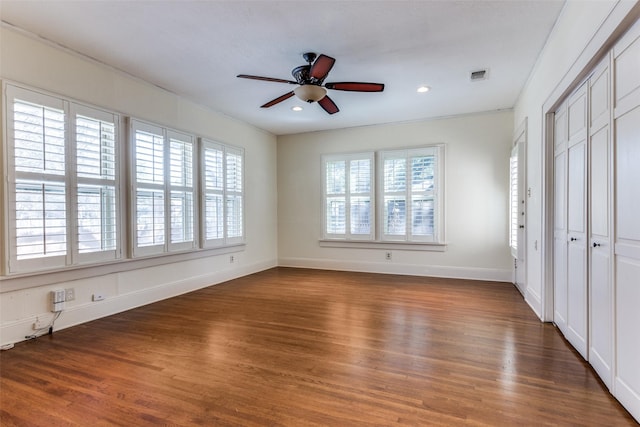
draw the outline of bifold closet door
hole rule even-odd
[[[640,20],[622,38],[614,48],[614,74],[615,102],[614,106],[615,140],[615,243],[614,256],[616,290],[615,295],[615,323],[616,329],[614,394],[636,419],[640,421]]]
[[[608,388],[612,389],[613,317],[611,223],[612,200],[611,195],[611,169],[612,156],[610,131],[611,115],[610,79],[609,66],[610,57],[608,55],[595,70],[589,81],[589,156],[590,160],[589,175],[589,245],[588,249],[590,253],[589,262],[589,350],[588,357],[589,361]]]
[[[567,172],[567,148],[568,136],[566,103],[555,112],[554,135],[554,260],[554,322],[563,334],[567,336],[567,327],[568,307],[567,298],[568,294],[567,285],[567,235],[566,222],[567,202],[566,198]]]
[[[569,99],[567,108],[569,139],[567,146],[567,238],[567,330],[565,334],[567,339],[586,360],[587,356],[588,324],[587,253],[587,106],[587,86],[585,82]]]

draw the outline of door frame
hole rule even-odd
[[[528,229],[527,200],[528,191],[527,182],[527,150],[528,128],[528,117],[525,117],[514,133],[512,148],[512,153],[515,149],[518,161],[517,165],[518,169],[518,201],[522,200],[523,206],[518,209],[520,215],[520,211],[525,219],[518,221],[519,227],[524,227],[518,229],[517,255],[514,259],[513,274],[513,282],[522,295],[525,296],[527,287],[527,233]],[[518,274],[522,278],[522,282],[518,283]],[[519,273],[519,269],[524,270]]]

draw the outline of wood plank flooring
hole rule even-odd
[[[213,426],[442,426],[456,425],[524,426],[624,426],[637,425],[552,325],[540,323],[512,284],[283,268],[277,268],[61,331],[16,346],[0,354],[0,426],[202,425]]]

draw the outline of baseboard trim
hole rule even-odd
[[[330,270],[377,273],[450,278],[476,280],[505,282],[512,283],[512,270],[481,268],[447,266],[404,264],[381,262],[349,261],[332,259],[328,260],[320,259],[302,258],[280,258],[278,264],[282,267],[291,267]]]
[[[615,380],[614,391],[614,395],[631,415],[635,418],[636,421],[640,423],[640,396],[629,386],[621,379],[617,376]]]
[[[55,330],[57,331],[149,304],[162,300],[174,297],[197,290],[272,268],[277,266],[276,260],[272,260],[220,271],[210,274],[191,277],[181,280],[162,284],[157,286],[107,298],[103,301],[82,304],[63,311],[60,317],[55,324]],[[4,324],[0,328],[0,345],[11,344],[26,340],[26,336],[33,334],[32,326],[35,321],[35,316]],[[53,313],[47,313],[46,316],[39,316],[41,320],[45,317],[47,322],[52,317]]]
[[[542,301],[540,296],[535,294],[527,287],[524,297],[525,301],[539,318],[543,321],[542,312]]]

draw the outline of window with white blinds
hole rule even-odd
[[[374,153],[360,153],[358,154],[336,155],[323,156],[322,162],[323,196],[323,208],[324,238],[336,238],[350,240],[373,240],[375,236],[374,231],[373,184]]]
[[[119,237],[118,230],[119,194],[117,160],[116,129],[116,117],[110,113],[72,105],[72,116],[74,121],[75,137],[76,194],[75,199],[76,236],[75,245],[80,256],[89,260],[103,258],[115,258]]]
[[[59,267],[87,262],[97,259],[113,259],[119,256],[117,186],[117,115],[10,85],[6,85],[8,183],[6,188],[9,202],[7,215],[9,223],[8,272],[13,273]]]
[[[404,150],[383,151],[379,153],[381,193],[382,204],[380,208],[381,216],[381,241],[426,242],[441,242],[441,226],[442,220],[440,212],[442,207],[440,202],[442,147],[437,146]]]
[[[509,235],[509,239],[511,251],[514,256],[517,256],[518,238],[518,215],[519,211],[518,194],[518,150],[516,145],[512,151],[510,158],[510,180],[509,207],[510,211],[509,214],[510,220]]]
[[[122,163],[125,158],[121,148],[121,118],[118,114],[5,82],[3,86],[6,138],[3,142],[3,173],[8,178],[0,184],[6,205],[2,206],[0,232],[4,245],[0,253],[0,274],[5,275],[58,270],[73,265],[95,265],[122,258],[122,244],[130,245],[130,257],[158,255],[243,244],[245,236],[244,209],[244,149],[204,140],[197,146],[195,136],[135,119],[129,119],[128,184],[130,191],[124,191]]]
[[[202,139],[201,143],[202,197],[202,238],[204,247],[212,247],[243,243],[244,237],[244,151],[239,148],[233,147]]]
[[[443,225],[442,180],[443,146],[437,145],[422,148],[351,154],[327,155],[322,156],[323,208],[323,239],[384,242],[425,243],[444,243]],[[374,183],[378,183],[379,187],[375,198]]]
[[[153,255],[167,252],[191,249],[196,247],[194,214],[195,210],[194,168],[195,160],[194,140],[192,136],[136,120],[130,120],[130,131],[132,150],[131,168],[134,185],[131,204],[133,208],[132,222],[133,238],[133,256]]]

